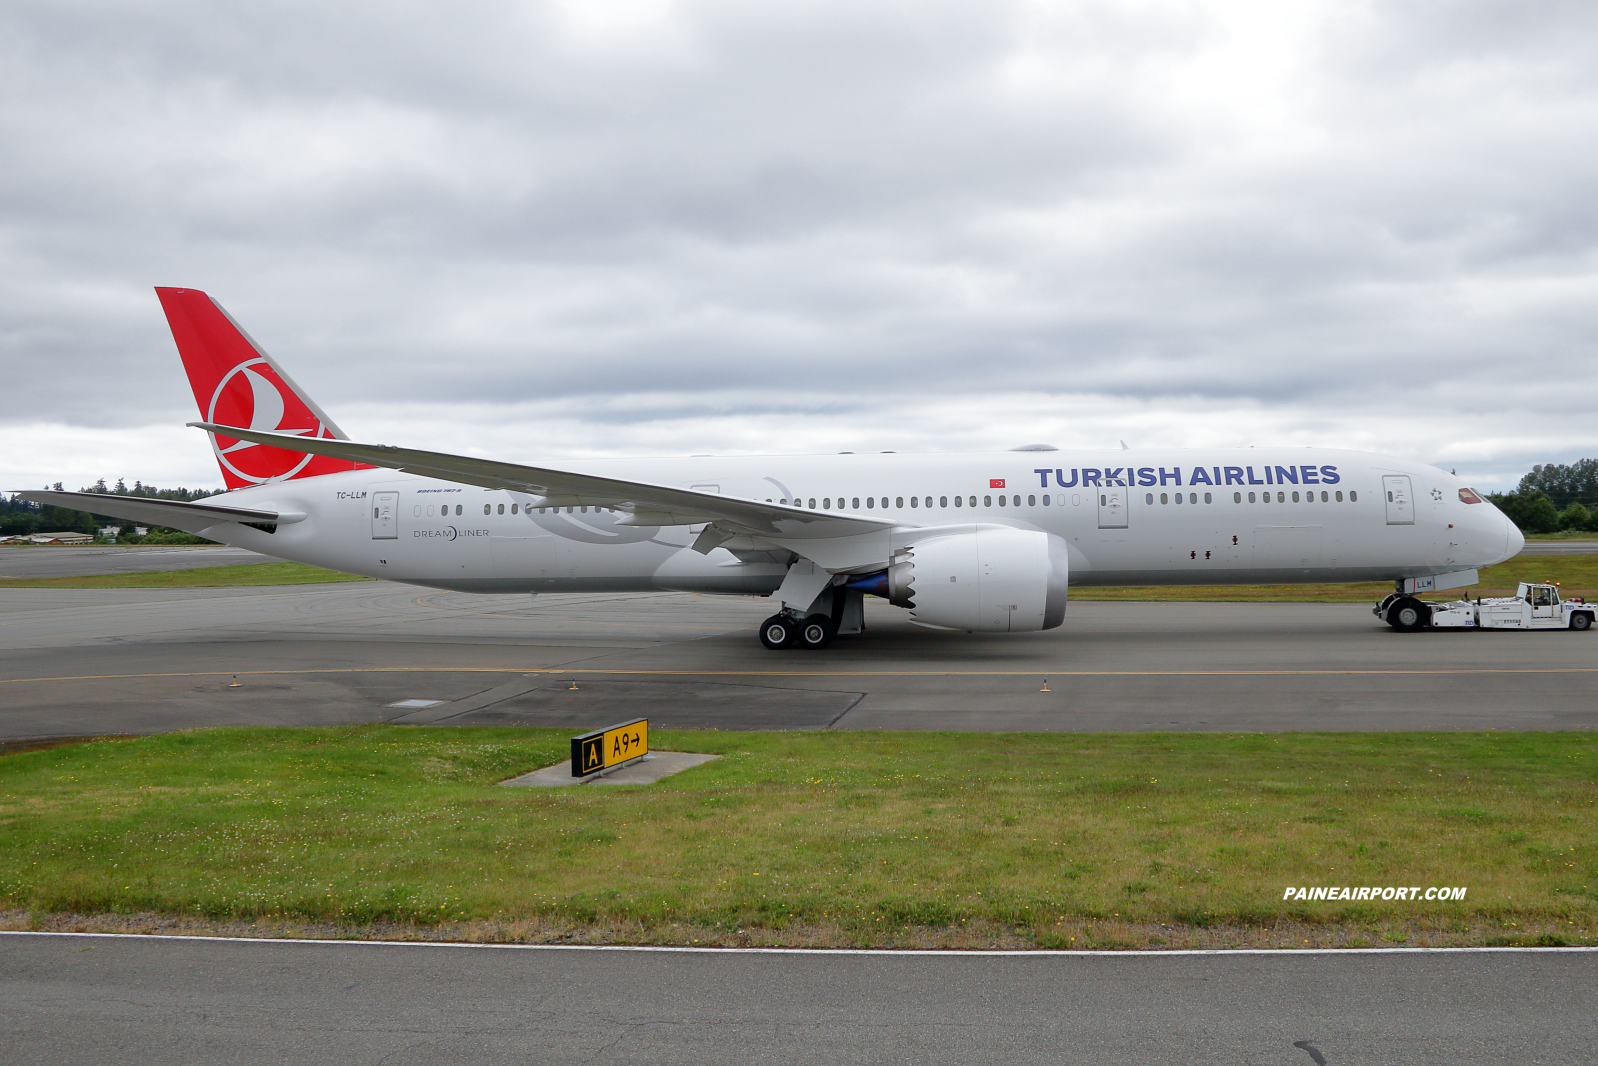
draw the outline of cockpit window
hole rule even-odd
[[[1458,494],[1460,501],[1466,504],[1478,504],[1483,502],[1482,498],[1472,489],[1463,487],[1458,490]]]

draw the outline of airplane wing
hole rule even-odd
[[[606,506],[629,512],[631,525],[679,525],[713,523],[725,532],[787,541],[854,537],[883,531],[900,524],[892,520],[810,510],[692,490],[567,471],[383,445],[369,445],[346,440],[307,437],[197,422],[189,426],[282,449],[338,458],[489,489],[524,492],[544,497],[543,506]]]
[[[19,497],[24,500],[197,533],[220,522],[232,522],[257,526],[287,524],[303,520],[306,515],[223,505],[208,502],[189,502],[110,494],[39,490],[19,492]]]

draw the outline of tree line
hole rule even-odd
[[[1487,496],[1525,533],[1552,533],[1564,530],[1598,532],[1598,458],[1587,458],[1571,464],[1539,464],[1522,477],[1514,491]],[[201,538],[184,532],[151,526],[146,537],[135,537],[132,522],[70,509],[24,502],[14,496],[0,499],[0,536],[49,532],[78,532],[96,534],[100,528],[116,523],[120,530],[119,541],[127,543],[208,543]],[[136,480],[130,489],[120,477],[112,487],[102,478],[81,492],[192,501],[223,493],[223,489],[156,488]],[[62,492],[62,484],[57,482],[52,489]]]
[[[0,498],[0,536],[25,535],[47,532],[76,532],[97,535],[101,528],[116,525],[119,530],[118,543],[190,544],[212,542],[186,532],[152,525],[144,536],[134,534],[135,524],[127,520],[61,507],[26,502],[14,495]],[[130,489],[120,477],[112,487],[102,477],[94,485],[80,488],[79,492],[133,496],[190,502],[223,493],[223,489],[191,489],[184,487],[163,489],[137,481]],[[62,482],[43,488],[64,491]]]
[[[1522,478],[1513,492],[1489,494],[1489,498],[1525,533],[1552,533],[1562,531],[1581,531],[1598,532],[1598,459],[1588,458],[1569,464],[1549,464],[1536,466]]]

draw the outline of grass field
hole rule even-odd
[[[366,578],[294,562],[265,563],[140,573],[68,577],[18,578],[0,578],[0,588],[129,589],[258,586],[371,580]]]
[[[0,578],[0,588],[152,588],[275,585],[370,580],[364,578],[297,563],[281,562],[136,574],[45,578]],[[1071,598],[1084,601],[1237,602],[1375,602],[1393,590],[1390,583],[1320,585],[1162,586],[1071,589]],[[1566,594],[1598,598],[1598,555],[1526,556],[1482,571],[1480,585],[1438,594],[1435,598],[1511,594],[1520,580],[1561,581]]]
[[[566,731],[371,726],[333,729],[227,729],[73,745],[0,757],[0,918],[17,927],[216,928],[283,934],[734,944],[1107,947],[1208,945],[1598,943],[1598,738],[1584,733],[1166,734],[736,733],[657,731],[658,748],[720,753],[723,758],[655,785],[545,789],[501,788],[495,782],[566,757]],[[1295,902],[1282,900],[1286,886],[1465,886],[1464,901]]]
[[[1306,602],[1376,602],[1394,590],[1390,582],[1373,583],[1314,585],[1212,586],[1195,587],[1171,586],[1096,588],[1071,588],[1070,597],[1077,600],[1151,601]],[[1513,594],[1519,581],[1560,581],[1565,595],[1584,595],[1590,599],[1598,597],[1598,555],[1546,555],[1518,557],[1502,565],[1482,569],[1478,585],[1428,595],[1424,598],[1442,600],[1456,598]]]

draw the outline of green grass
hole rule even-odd
[[[1166,586],[1097,588],[1071,588],[1071,599],[1090,601],[1126,601],[1327,602],[1376,602],[1394,590],[1391,582],[1311,585]],[[1481,570],[1478,585],[1428,595],[1424,598],[1443,600],[1455,598],[1512,594],[1520,581],[1560,581],[1565,594],[1598,598],[1598,555],[1542,555],[1524,556]]]
[[[58,747],[0,757],[0,905],[35,927],[53,913],[177,916],[214,921],[333,923],[343,932],[379,925],[475,938],[582,938],[652,942],[1086,946],[1193,943],[1235,932],[1276,940],[1481,943],[1534,936],[1584,944],[1598,938],[1598,738],[1586,733],[1172,734],[737,733],[657,731],[658,748],[720,753],[724,758],[648,787],[500,788],[498,780],[566,758],[568,731],[369,726],[331,729],[224,729]],[[1464,902],[1283,903],[1286,885],[1466,885]]]
[[[0,578],[0,588],[138,589],[159,588],[232,587],[358,581],[371,579],[294,562],[265,563],[153,572],[72,577]]]

